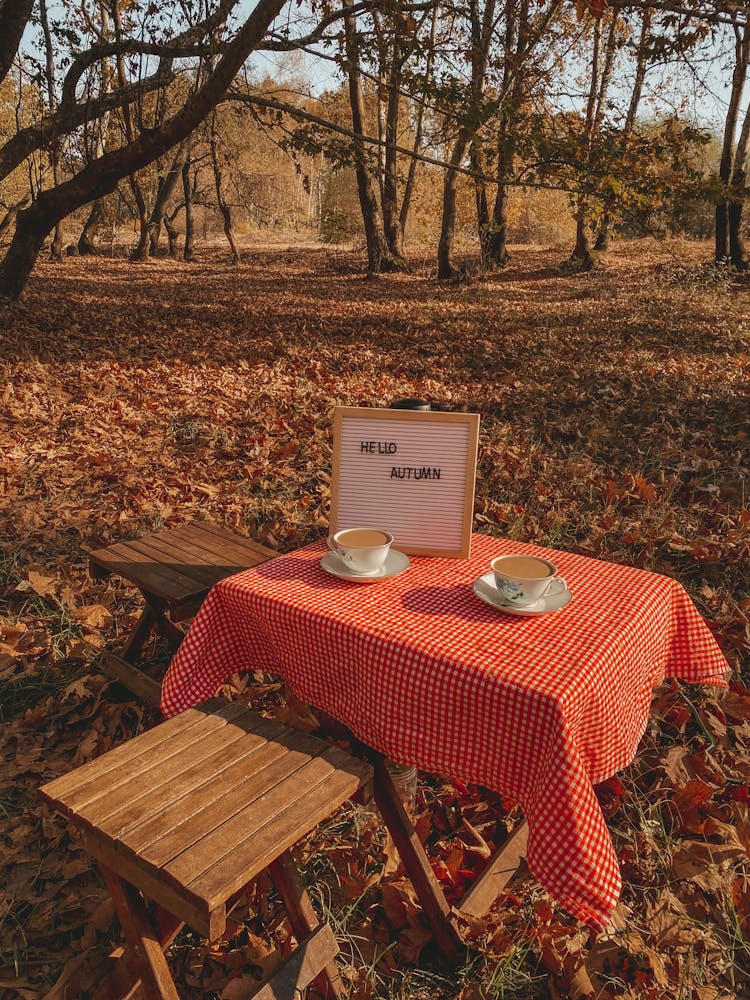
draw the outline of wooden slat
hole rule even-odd
[[[183,600],[191,596],[196,590],[195,581],[176,568],[165,566],[140,552],[130,543],[116,543],[104,549],[91,552],[89,558],[108,570],[132,582],[140,588],[166,600]]]
[[[199,536],[213,536],[225,545],[237,546],[244,551],[251,550],[264,560],[277,557],[279,553],[272,549],[254,540],[231,533],[226,530],[208,522],[196,522],[185,527],[189,529],[194,529],[196,533],[195,537],[197,542]]]
[[[181,836],[181,827],[202,813],[204,821],[211,822],[204,811],[226,796],[234,796],[234,801],[227,800],[224,804],[229,810],[240,807],[244,801],[242,790],[251,774],[261,771],[283,756],[285,752],[277,742],[256,740],[254,746],[249,738],[232,743],[204,762],[190,769],[190,773],[174,779],[167,785],[155,790],[99,823],[103,831],[136,850],[141,850],[168,835],[174,837]]]
[[[158,534],[147,537],[149,541],[153,540],[170,545],[181,551],[189,558],[213,566],[225,566],[237,571],[259,564],[275,555],[271,550],[265,550],[260,546],[252,546],[246,544],[244,539],[225,533],[217,534],[213,532],[201,530],[199,526],[186,525]]]
[[[193,592],[197,593],[209,590],[215,583],[236,571],[234,566],[200,563],[170,542],[148,537],[129,543],[134,550],[149,558],[154,562],[193,580]]]
[[[116,795],[106,795],[86,806],[85,817],[88,823],[96,825],[113,837],[118,837],[150,816],[161,813],[172,803],[201,787],[206,781],[214,780],[227,766],[244,759],[246,767],[251,768],[253,764],[246,759],[269,739],[282,731],[281,724],[269,722],[265,730],[273,735],[268,737],[255,730],[248,732],[242,718],[213,730],[172,756],[158,761],[156,766],[144,774],[138,773],[116,787]]]
[[[189,526],[183,526],[182,530],[178,528],[167,529],[143,536],[137,540],[160,546],[167,546],[172,550],[180,553],[183,561],[210,567],[224,564],[225,560],[217,558],[217,554],[194,543],[189,532]]]
[[[267,808],[279,808],[279,800],[289,795],[289,788],[278,791],[290,775],[299,773],[311,763],[310,755],[297,751],[285,751],[276,744],[270,744],[261,753],[262,758],[276,754],[275,758],[238,783],[235,772],[226,772],[213,785],[194,797],[196,805],[207,800],[207,804],[199,811],[191,812],[183,822],[166,829],[162,823],[162,834],[150,843],[144,843],[145,830],[138,830],[135,836],[130,835],[123,841],[155,866],[167,870],[173,880],[188,882],[244,838],[245,825],[259,824],[258,813],[265,815]]]
[[[190,880],[188,857],[180,857],[166,866],[167,873],[179,872],[179,877],[185,879],[191,891],[206,899],[210,909],[220,899],[226,899],[256,875],[284,850],[290,847],[351,796],[361,782],[360,776],[332,765],[326,754],[310,763],[292,779],[270,792],[263,802],[235,818],[189,853],[198,863]]]
[[[330,926],[326,923],[320,926],[308,937],[300,945],[279,968],[273,976],[252,995],[252,1000],[292,1000],[300,994],[324,967],[334,959],[339,949]]]
[[[235,703],[227,703],[224,707],[204,718],[202,724],[178,731],[156,748],[150,746],[122,761],[102,775],[98,773],[87,781],[82,782],[65,796],[65,806],[81,819],[90,824],[87,807],[92,803],[105,799],[113,800],[113,810],[122,803],[125,793],[120,791],[123,786],[134,787],[129,781],[134,778],[146,787],[158,779],[159,772],[165,763],[196,743],[200,746],[215,730],[225,729],[228,723],[240,716],[246,711],[242,705]],[[140,742],[138,737],[133,743]]]
[[[117,872],[130,883],[138,886],[145,894],[205,937],[214,940],[222,933],[226,925],[226,911],[222,905],[210,910],[204,900],[196,896],[186,887],[173,885],[162,880],[159,871],[108,838],[93,830],[82,830],[83,846],[98,862]]]
[[[480,917],[484,915],[502,890],[510,881],[517,870],[526,852],[528,840],[528,825],[524,820],[510,835],[508,839],[489,861],[485,869],[457,906],[460,911],[474,917]]]
[[[169,805],[161,812],[145,820],[122,836],[123,843],[136,852],[148,852],[149,861],[160,867],[232,816],[264,792],[329,747],[326,743],[283,727],[283,736],[278,735],[256,751],[250,762],[240,759],[190,794]]]
[[[200,526],[190,525],[175,529],[170,541],[172,544],[190,546],[191,549],[198,549],[216,565],[230,565],[235,567],[235,571],[252,567],[270,558],[269,552],[264,553],[245,545],[243,540],[235,538],[224,533],[220,534],[207,530],[202,530]]]
[[[64,804],[63,799],[69,792],[96,777],[102,775],[148,749],[156,747],[175,736],[180,732],[205,721],[209,715],[226,710],[232,703],[220,698],[212,698],[198,706],[181,713],[127,742],[113,749],[73,771],[42,786],[40,793],[54,804]]]

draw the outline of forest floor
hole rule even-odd
[[[750,286],[709,265],[707,246],[675,246],[676,256],[645,242],[618,245],[600,270],[575,277],[556,273],[563,252],[523,248],[503,272],[443,286],[420,264],[411,275],[363,280],[360,257],[344,250],[249,250],[236,268],[217,250],[190,265],[160,259],[143,265],[104,259],[40,263],[22,300],[0,313],[0,997],[41,997],[62,975],[72,984],[82,963],[111,949],[117,931],[103,885],[64,821],[38,802],[37,787],[148,727],[157,719],[99,672],[90,646],[115,645],[137,615],[137,594],[120,583],[88,579],[82,546],[105,543],[201,516],[284,551],[325,534],[333,407],[337,404],[381,405],[407,394],[482,413],[476,504],[477,529],[659,571],[680,579],[713,630],[733,670],[728,692],[669,683],[656,692],[650,722],[634,764],[598,789],[625,878],[622,899],[610,929],[594,941],[523,870],[485,920],[466,928],[467,961],[457,977],[441,969],[411,892],[378,828],[350,806],[322,827],[300,855],[312,893],[330,914],[343,950],[352,998],[613,997],[713,1000],[750,996],[750,515],[747,492],[750,397]],[[185,931],[169,952],[181,996],[241,999],[260,971],[272,968],[288,948],[288,927],[273,918],[274,903],[261,888],[212,948]],[[418,827],[449,897],[458,898],[482,860],[470,827],[490,842],[501,842],[511,820],[494,794],[425,774],[420,778]],[[267,677],[235,678],[224,692],[289,719],[279,690]]]

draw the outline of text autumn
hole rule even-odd
[[[423,479],[436,480],[440,479],[442,469],[433,467],[394,467],[391,468],[390,478],[422,480]]]

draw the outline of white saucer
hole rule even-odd
[[[373,573],[365,574],[358,574],[350,570],[335,553],[329,552],[321,558],[320,565],[325,571],[343,580],[359,583],[371,583],[386,578],[396,576],[408,569],[410,565],[409,557],[399,551],[391,549],[388,554],[382,567]]]
[[[490,572],[474,580],[473,590],[477,597],[498,611],[512,615],[526,617],[534,617],[560,610],[568,605],[572,600],[573,596],[567,586],[558,589],[554,589],[555,580],[552,585],[553,593],[548,594],[533,605],[526,607],[517,607],[505,603],[495,584],[494,574]]]

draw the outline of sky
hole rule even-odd
[[[644,107],[654,112],[675,110],[682,99],[679,110],[696,124],[717,133],[721,133],[728,100],[728,85],[731,75],[720,52],[720,46],[716,43],[710,53],[711,58],[699,67],[700,80],[685,64],[650,69],[646,81]],[[306,81],[306,87],[313,96],[340,85],[333,64],[302,52],[290,53],[256,52],[248,63],[259,80],[267,75]],[[275,23],[276,28],[293,36],[307,33],[315,23],[307,0],[295,1],[288,3]],[[58,0],[47,0],[50,19],[60,18],[64,9]],[[240,15],[249,13],[254,5],[252,0],[239,0],[238,9]],[[30,51],[34,51],[34,32],[27,30],[23,44]],[[626,76],[620,89],[623,99],[630,81]],[[579,104],[573,96],[567,99],[572,109]],[[750,100],[750,84],[744,105]],[[617,94],[617,82],[613,92]]]

